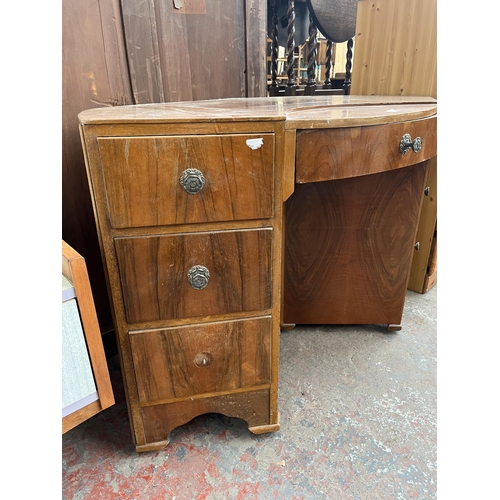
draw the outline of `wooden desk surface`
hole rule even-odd
[[[428,117],[437,113],[437,101],[432,97],[393,96],[289,96],[278,97],[222,99],[112,107],[87,110],[78,115],[82,124],[118,123],[200,123],[204,122],[275,121],[285,121],[286,129],[333,128],[391,123]]]

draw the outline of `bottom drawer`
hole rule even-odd
[[[131,347],[140,403],[149,403],[170,400],[182,397],[260,386],[270,383],[270,345],[272,321],[270,316],[234,321],[225,321],[196,325],[174,327],[158,330],[130,332]]]

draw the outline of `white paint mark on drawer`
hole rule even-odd
[[[247,139],[246,142],[247,146],[254,150],[261,148],[263,144],[263,138],[258,138],[254,139]]]

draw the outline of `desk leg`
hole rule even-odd
[[[390,325],[387,325],[388,332],[392,332],[399,331],[403,328],[402,327],[399,323],[398,325],[392,324],[388,324]]]

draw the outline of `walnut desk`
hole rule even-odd
[[[155,450],[167,445],[170,431],[203,413],[216,412],[246,420],[252,433],[264,433],[279,429],[278,398],[279,333],[282,325],[300,323],[383,323],[396,330],[400,325],[427,172],[427,160],[436,154],[436,100],[423,97],[305,96],[216,100],[101,108],[81,112],[79,118],[90,188],[115,325],[133,439],[138,451]]]

